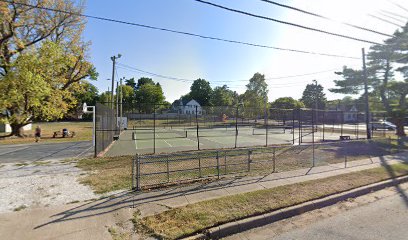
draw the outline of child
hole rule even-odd
[[[38,142],[41,137],[41,130],[40,126],[37,126],[35,130],[35,142]]]

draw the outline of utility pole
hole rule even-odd
[[[365,58],[365,50],[366,49],[362,48],[362,52],[363,68],[364,85],[365,97],[365,113],[366,129],[367,139],[371,139],[371,133],[369,123],[370,125],[370,116],[369,105],[368,86],[367,72]]]
[[[114,90],[115,76],[116,60],[120,58],[121,56],[121,54],[119,54],[116,56],[111,57],[112,63],[113,61],[112,77],[112,85],[111,102],[111,108],[114,109],[114,92],[113,88]]]
[[[120,124],[119,128],[120,132],[122,130],[123,120],[123,90],[122,81],[124,78],[123,76],[120,80],[120,89],[119,87],[120,93]]]
[[[116,89],[116,125],[118,129],[119,127],[119,120],[118,122],[119,116],[119,82],[117,82]]]

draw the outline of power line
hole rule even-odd
[[[396,3],[392,1],[389,1],[389,2],[403,10],[407,11],[408,13],[408,9],[404,7],[399,4]]]
[[[384,17],[388,18],[401,23],[401,24],[405,24],[406,22],[406,21],[399,18],[393,16],[384,12],[380,12],[378,13]]]
[[[403,27],[400,25],[395,23],[380,17],[370,14],[367,15],[369,16],[376,19],[390,24],[398,27]]]
[[[316,17],[334,22],[339,22],[344,25],[355,28],[361,30],[366,31],[377,34],[389,37],[392,37],[392,35],[384,33],[374,30],[345,22],[337,21],[328,17],[324,16],[320,14],[315,13],[298,8],[290,6],[273,1],[267,0],[260,0],[260,1],[275,5],[293,10],[309,15]]]
[[[382,10],[382,12],[386,13],[391,16],[394,16],[402,18],[405,22],[408,18],[407,16],[403,16],[399,14],[385,10]]]
[[[233,12],[253,17],[266,20],[288,25],[299,28],[317,32],[326,34],[343,38],[361,42],[379,45],[383,45],[382,44],[375,42],[354,37],[337,33],[327,31],[305,26],[303,25],[293,23],[272,18],[264,16],[258,15],[244,11],[239,10],[227,7],[210,2],[205,1],[201,0],[192,0],[194,1],[205,4],[222,9]]]
[[[5,0],[0,0],[0,2],[11,3],[29,7],[40,9],[48,11],[58,12],[78,16],[104,21],[112,22],[122,24],[129,25],[137,27],[166,32],[205,39],[243,45],[262,48],[272,49],[281,51],[285,51],[297,53],[316,55],[330,57],[344,58],[351,59],[360,60],[360,58],[356,57],[347,56],[327,53],[318,52],[295,49],[277,47],[259,44],[241,41],[209,36],[188,32],[175,30],[171,29],[142,24],[120,20],[109,18],[95,16],[67,11],[45,7],[37,6],[29,4],[23,3],[14,2]]]
[[[155,76],[160,78],[178,81],[181,82],[190,83],[195,81],[197,79],[189,79],[170,76],[151,72],[133,67],[125,64],[119,63],[117,63],[118,68],[121,68],[130,71],[134,72],[147,74],[151,76]],[[315,72],[296,75],[283,76],[275,77],[265,78],[266,81],[271,80],[283,79],[299,77],[303,76],[314,75],[322,73],[332,72],[333,71],[338,69],[336,68],[337,69],[333,69]],[[245,80],[238,80],[232,81],[234,80],[218,81],[210,81],[208,82],[216,84],[229,83],[238,83],[244,81],[249,82],[249,78]],[[300,83],[309,82],[311,81],[309,80],[307,81],[296,82],[282,83],[268,84],[268,86],[276,86],[295,85]],[[241,85],[244,86],[246,85]]]

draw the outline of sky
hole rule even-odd
[[[172,102],[189,92],[192,81],[199,78],[208,80],[212,87],[228,85],[231,90],[243,93],[250,78],[257,72],[264,74],[267,80],[269,92],[268,97],[270,101],[280,97],[301,98],[305,86],[315,80],[324,87],[328,100],[343,98],[344,95],[330,93],[328,89],[334,87],[333,80],[338,78],[333,71],[341,71],[343,66],[362,69],[361,49],[365,48],[367,52],[371,44],[323,34],[223,10],[191,0],[87,0],[85,10],[86,14],[192,33],[271,46],[355,57],[359,59],[320,56],[248,46],[199,38],[92,19],[88,19],[84,35],[84,39],[92,43],[89,54],[90,61],[94,64],[99,74],[98,80],[93,82],[102,93],[111,87],[112,67],[111,57],[118,54],[122,55],[118,62],[115,78],[131,78],[150,77],[161,84],[167,101]],[[268,17],[380,43],[388,37],[352,28],[339,23],[344,22],[365,27],[387,34],[393,34],[399,27],[370,16],[374,15],[404,26],[404,22],[381,15],[383,10],[395,13],[392,17],[403,20],[398,15],[406,16],[405,22],[408,18],[408,11],[395,5],[399,4],[408,10],[408,3],[403,0],[349,0],[335,1],[319,0],[307,1],[301,0],[275,1],[281,3],[326,16],[337,21],[328,21],[256,0],[206,0],[214,3]],[[152,73],[184,79],[183,81],[167,79],[135,71],[134,68]]]

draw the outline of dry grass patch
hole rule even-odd
[[[132,156],[123,156],[119,157],[112,157],[94,158],[90,158],[80,159],[77,163],[77,167],[88,172],[88,174],[80,179],[81,183],[88,185],[97,193],[104,193],[112,191],[131,188],[131,176]]]
[[[161,238],[166,239],[176,239],[181,237],[190,235],[211,227],[236,220],[277,210],[283,208],[348,190],[391,178],[391,176],[400,176],[408,174],[408,164],[395,164],[386,168],[382,167],[316,180],[277,187],[276,188],[235,195],[207,201],[187,205],[183,207],[172,209],[156,215],[143,218],[136,221],[144,226],[148,231]]]

